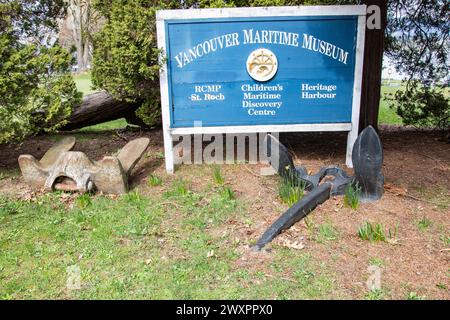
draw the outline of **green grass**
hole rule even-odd
[[[416,293],[414,292],[409,292],[406,298],[408,299],[406,300],[424,300],[425,298],[426,297],[420,296]]]
[[[444,246],[450,247],[450,233],[449,235],[445,235],[443,233],[440,237],[441,241],[443,242]]]
[[[147,182],[149,186],[160,186],[162,183],[162,178],[156,175],[152,174],[153,175],[150,175]]]
[[[187,195],[189,191],[187,185],[185,181],[181,179],[177,180],[172,183],[171,189],[165,192],[164,195],[169,198],[172,197],[176,197],[185,196]]]
[[[387,100],[385,98],[385,93],[394,93],[398,90],[404,88],[401,86],[390,86],[382,85],[381,90],[380,104],[379,111],[379,124],[399,125],[403,124],[402,120],[396,113],[394,109],[389,108]]]
[[[77,197],[75,202],[80,209],[85,209],[91,205],[92,205],[92,201],[89,194],[82,194],[84,195],[80,195]]]
[[[305,189],[305,187],[302,181],[298,180],[296,176],[293,173],[292,176],[281,177],[278,189],[278,193],[281,200],[283,202],[290,206],[291,206],[303,198]]]
[[[226,186],[221,190],[221,192],[220,193],[223,198],[223,199],[228,200],[234,200],[236,197],[233,190],[230,187]]]
[[[84,96],[97,91],[92,88],[91,74],[89,73],[83,73],[81,74],[75,74],[73,78],[77,87],[78,91],[80,91]]]
[[[422,218],[416,222],[417,226],[420,231],[424,231],[429,228],[432,224],[432,221],[426,217],[424,217]]]
[[[447,286],[445,284],[441,283],[437,283],[436,286],[438,288],[442,290],[447,290]]]
[[[120,118],[122,119],[118,119],[103,123],[91,126],[85,127],[79,130],[79,132],[94,133],[98,132],[109,131],[126,128],[129,124],[127,122],[124,118]]]
[[[385,264],[384,263],[383,259],[376,257],[371,257],[369,260],[369,264],[372,265],[379,266],[377,267],[381,267]]]
[[[395,110],[390,108],[388,102],[385,98],[387,94],[395,94],[396,91],[405,89],[405,86],[399,81],[391,81],[392,85],[388,86],[385,80],[383,80],[381,88],[381,92],[379,112],[379,124],[398,125],[403,125],[403,121],[397,114]],[[450,96],[450,91],[447,87],[444,92],[447,97]]]
[[[386,242],[389,240],[395,240],[397,233],[397,227],[392,230],[388,228],[388,232],[386,234],[385,227],[379,223],[373,224],[369,222],[365,222],[362,226],[359,227],[358,232],[358,236],[363,240],[367,240],[373,242],[381,241]]]
[[[213,176],[214,182],[219,185],[220,185],[224,184],[224,180],[225,181],[221,173],[221,167],[217,165],[215,165],[213,171]]]
[[[324,223],[319,226],[318,231],[317,238],[316,236],[316,241],[320,243],[324,243],[329,241],[333,241],[338,239],[339,233],[337,229],[330,223]]]
[[[348,207],[353,208],[351,209],[355,210],[358,208],[359,204],[359,198],[361,191],[361,189],[357,183],[355,184],[352,183],[347,186],[345,191],[344,200],[344,204]]]
[[[164,196],[147,196],[135,191],[114,200],[107,196],[97,195],[84,195],[74,196],[63,193],[53,193],[37,197],[36,201],[20,201],[0,196],[0,299],[270,299],[311,299],[340,297],[341,293],[336,293],[335,275],[309,255],[289,248],[274,248],[269,258],[256,265],[239,267],[235,262],[241,257],[243,248],[249,244],[241,237],[241,242],[229,240],[227,233],[235,229],[224,222],[231,220],[236,220],[246,224],[253,224],[246,214],[246,203],[221,191],[225,188],[211,189],[196,192],[189,190],[184,180],[176,180]],[[66,285],[68,278],[68,268],[78,268],[81,272],[81,290],[69,290]],[[65,204],[67,199],[73,199],[73,204]]]
[[[91,73],[84,73],[82,74],[74,75],[74,80],[78,90],[79,91],[83,93],[83,95],[86,95],[94,92],[97,90],[92,89]]]
[[[385,298],[386,294],[383,289],[373,289],[375,290],[371,290],[365,297],[366,300],[382,300]]]

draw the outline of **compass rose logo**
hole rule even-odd
[[[278,62],[276,57],[274,53],[267,49],[261,48],[251,52],[247,60],[247,71],[252,78],[257,81],[264,82],[269,80],[273,78],[277,71],[278,67]]]

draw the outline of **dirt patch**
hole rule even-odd
[[[264,269],[279,246],[296,244],[294,250],[310,253],[315,260],[323,263],[334,272],[341,295],[353,298],[363,298],[367,293],[366,281],[370,275],[368,267],[376,263],[381,269],[381,285],[388,298],[404,299],[411,291],[428,298],[450,299],[450,248],[447,240],[450,235],[449,207],[450,203],[450,144],[445,141],[442,133],[383,128],[381,135],[385,155],[383,169],[386,182],[386,192],[379,202],[361,204],[357,211],[344,207],[342,197],[333,198],[316,209],[308,218],[308,224],[302,221],[276,239],[267,249],[273,249],[261,254],[252,253],[249,248],[275,219],[288,208],[280,202],[277,194],[278,180],[277,176],[263,177],[258,174],[262,165],[226,165],[221,168],[225,182],[246,205],[248,219],[253,223],[245,224],[230,219],[223,227],[232,241],[239,240],[241,256],[236,261],[236,268],[246,268],[250,270]],[[131,186],[147,194],[159,195],[168,189],[172,181],[182,178],[188,181],[190,190],[202,190],[212,179],[211,166],[180,166],[174,176],[166,176],[164,167],[162,131],[116,132],[112,131],[93,135],[80,135],[75,149],[84,152],[93,160],[100,160],[103,156],[114,154],[130,140],[142,136],[150,137],[151,141],[148,150],[132,174]],[[338,133],[306,133],[300,134],[281,135],[281,140],[293,152],[296,164],[305,165],[309,171],[314,172],[327,165],[345,166],[346,135]],[[54,142],[54,137],[40,136],[27,140],[19,146],[0,146],[0,193],[21,197],[29,196],[30,191],[18,173],[17,157],[21,154],[31,154],[39,159]],[[357,230],[366,221],[383,224],[386,230],[395,233],[390,242],[371,243],[358,238]],[[337,235],[332,239],[320,240],[320,225],[332,225]],[[163,186],[151,188],[146,185],[149,174],[158,174],[165,182]],[[422,230],[417,225],[424,217],[432,223]]]

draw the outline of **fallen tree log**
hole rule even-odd
[[[64,131],[68,131],[102,123],[122,118],[126,119],[128,123],[141,126],[145,126],[145,124],[136,117],[135,112],[139,105],[139,103],[131,103],[123,101],[119,101],[115,99],[109,94],[106,92],[103,91],[94,93],[84,96],[82,104],[75,108],[66,125],[60,129]]]

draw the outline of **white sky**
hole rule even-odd
[[[390,78],[392,80],[402,80],[403,78],[404,77],[400,74],[396,72],[395,68],[389,58],[385,55],[384,54],[383,61],[383,66],[382,75],[382,79],[388,79]]]

